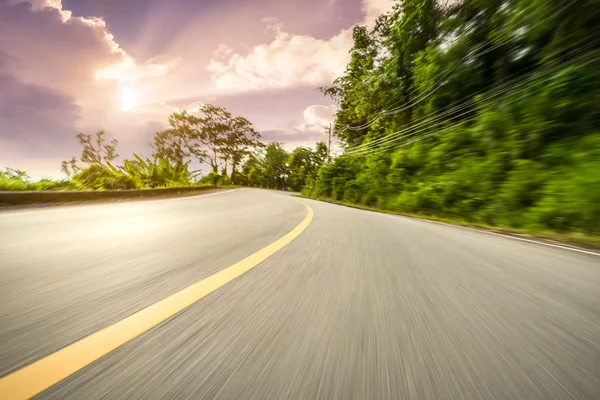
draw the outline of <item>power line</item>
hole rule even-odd
[[[445,83],[443,79],[453,72],[455,68],[459,66],[463,60],[462,59],[456,61],[446,72],[438,85],[428,92],[425,92],[410,101],[404,105],[397,108],[393,108],[388,110],[385,109],[381,111],[374,117],[362,125],[354,126],[347,125],[341,129],[336,129],[335,133],[341,133],[347,130],[358,131],[365,129],[371,126],[383,115],[391,115],[399,113],[408,109],[428,98],[440,88]],[[544,22],[559,12],[567,8],[577,0],[571,0],[568,4],[564,5],[560,10],[556,11],[554,10],[560,6],[555,7],[546,14],[546,16],[538,20],[532,27],[534,27]],[[493,46],[480,53],[479,56],[483,55],[493,50],[494,50],[512,39],[505,39],[500,41]],[[465,58],[469,58],[476,52],[492,42],[493,42],[493,38],[488,40],[468,53]],[[436,78],[443,73],[439,73],[433,78],[428,81],[430,82],[436,79]],[[510,30],[510,26],[501,31],[501,32]],[[391,105],[394,107],[400,100]]]
[[[422,129],[418,130],[400,136],[395,139],[383,142],[376,146],[359,150],[354,152],[346,153],[343,155],[354,156],[363,156],[375,154],[385,151],[392,150],[415,142],[446,131],[454,127],[453,125],[440,131],[435,131],[428,134],[416,135],[418,133],[429,129],[432,126],[426,126]],[[528,81],[524,81],[517,85],[514,85],[491,96],[485,97],[486,100],[492,97],[497,97],[498,95],[513,89],[518,86],[521,86]],[[410,137],[416,137],[414,140],[404,143],[399,146],[393,146]],[[469,122],[478,118],[477,116],[474,117],[460,122]],[[591,57],[593,58],[582,65],[585,65],[596,60],[596,57]],[[520,99],[516,99],[505,104],[512,104]],[[564,64],[554,69],[555,70],[564,67]],[[460,114],[460,116],[467,114],[470,110],[466,113]],[[517,92],[527,89],[531,89],[528,87]],[[502,99],[495,102],[497,103],[505,99]],[[391,135],[402,132],[401,130]],[[550,73],[553,71],[545,71]],[[580,59],[576,61],[581,61]]]
[[[338,131],[339,134],[347,129],[356,131],[364,129],[372,125],[377,119],[383,115],[389,115],[396,114],[409,108],[427,98],[441,87],[443,81],[438,86],[431,90],[429,94],[423,93],[424,98],[420,99],[418,97],[410,101],[405,105],[399,108],[388,110],[383,110],[369,122],[360,126],[355,127],[347,126],[342,131]],[[475,52],[493,41],[493,39],[489,39],[474,50],[471,50],[466,57],[470,57]],[[510,41],[506,39],[501,41],[494,46],[479,54],[480,56],[497,48],[505,42]],[[462,60],[457,60],[447,72],[444,76],[444,78],[452,72],[459,65]],[[551,16],[547,16],[536,23],[532,26],[536,26],[547,20]],[[575,0],[572,1],[560,10],[561,11],[571,5]],[[558,6],[549,12],[549,13],[558,7]],[[432,78],[430,81],[434,80],[436,78]],[[397,102],[393,104],[399,103]]]
[[[402,133],[407,132],[422,125],[430,123],[447,115],[452,112],[456,112],[468,107],[474,100],[469,100],[455,106],[451,110],[446,110],[454,105],[449,105],[441,109],[424,116],[412,125],[399,131],[360,145],[355,146],[346,151],[346,153],[351,153],[359,151],[365,148],[375,147],[378,143],[388,141],[392,138]],[[505,92],[517,86],[514,86],[503,89],[503,88],[515,82],[526,80],[533,79],[531,75],[526,78],[518,78],[511,81],[507,82],[491,91],[484,89],[460,100],[461,101],[471,98],[487,91],[481,101],[495,96],[496,93]],[[595,46],[600,40],[596,40],[589,43],[585,46],[563,55],[558,60],[569,58],[586,50],[588,47]],[[527,69],[525,68],[502,80],[504,81],[513,76],[520,74]],[[559,66],[548,69],[543,73],[551,72],[564,66]],[[440,112],[445,111],[428,120],[427,121],[426,117]],[[576,45],[588,39],[583,39],[573,44]]]
[[[420,135],[416,135],[415,139],[395,146],[400,141],[394,141],[387,144],[378,148],[370,153],[365,153],[357,155],[361,156],[377,154],[383,152],[385,152],[409,145],[416,142],[444,132],[450,129],[454,128],[454,126],[450,126],[440,131],[434,131],[427,134]],[[509,105],[515,103],[520,99],[516,99],[507,103],[503,103],[503,105]],[[463,121],[461,122],[470,122],[477,119],[477,116]],[[585,64],[595,61],[595,59],[592,59]]]

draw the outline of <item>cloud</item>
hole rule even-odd
[[[261,136],[262,140],[269,142],[275,141],[284,143],[286,148],[290,150],[297,146],[313,147],[319,141],[327,142],[328,138],[325,128],[334,119],[333,114],[336,108],[332,105],[312,105],[305,108],[303,115],[303,121],[296,126],[289,129],[266,129],[261,131]]]
[[[63,9],[61,0],[11,0],[3,6],[0,0],[0,50],[17,59],[25,68],[18,72],[18,77],[25,81],[41,84],[50,84],[54,87],[73,95],[97,90],[102,84],[113,87],[120,85],[163,76],[174,69],[181,61],[180,57],[167,58],[156,57],[143,63],[138,63],[121,48],[108,28],[104,19],[95,17],[89,18],[72,16],[71,11]]]
[[[73,96],[82,101],[92,93],[99,93],[101,89],[97,88],[95,76],[96,71],[122,62],[127,55],[114,41],[103,20],[77,17],[70,17],[70,13],[63,10],[60,1],[45,2],[37,0],[33,5],[22,1],[11,6],[0,1],[0,49],[17,61],[18,68],[12,68],[13,77],[24,82],[50,87]]]
[[[342,73],[348,61],[348,50],[351,45],[351,39],[346,30],[328,40],[321,40],[307,35],[295,35],[285,32],[280,25],[270,27],[275,36],[271,42],[254,47],[249,54],[245,56],[235,53],[225,57],[218,57],[211,60],[207,68],[213,75],[213,83],[216,89],[226,92],[254,91],[295,87],[320,85],[329,82]]]
[[[330,83],[343,72],[350,58],[349,52],[352,46],[352,29],[343,29],[336,35],[327,40],[318,39],[307,35],[295,35],[285,31],[282,24],[268,25],[268,30],[274,35],[269,43],[257,45],[245,55],[229,51],[225,55],[221,46],[207,67],[207,70],[212,73],[212,82],[216,89],[226,92],[253,91],[309,86],[317,86]],[[392,8],[394,0],[363,0],[362,7],[364,18],[360,23],[372,27],[377,17]]]
[[[58,159],[67,157],[76,149],[74,137],[77,132],[76,123],[80,118],[81,109],[74,101],[73,97],[48,87],[34,84],[24,83],[0,71],[0,159],[8,165],[23,168],[41,159],[48,158]],[[54,168],[59,169],[57,160]]]
[[[300,129],[304,131],[308,131],[317,129],[321,129],[325,126],[327,126],[334,121],[335,117],[336,107],[333,105],[324,106],[326,105],[311,105],[305,109],[303,113],[304,121],[300,128]]]
[[[315,87],[329,82],[344,70],[352,40],[348,26],[362,18],[358,0],[294,0],[275,2],[270,0],[218,2],[210,7],[200,2],[126,2],[139,5],[123,8],[123,2],[90,0],[73,2],[73,12],[64,8],[62,0],[0,0],[0,76],[2,80],[0,107],[0,159],[9,166],[28,169],[36,165],[58,169],[61,159],[78,153],[74,134],[80,131],[90,133],[103,128],[122,143],[121,154],[127,156],[133,151],[143,151],[149,136],[166,125],[169,113],[176,110],[193,110],[205,102],[223,105],[236,114],[248,117],[256,127],[291,143],[323,139],[321,106],[307,106],[325,101]],[[207,65],[211,74],[201,73]],[[313,16],[317,6],[321,12]]]
[[[278,18],[274,16],[269,16],[264,18],[263,17],[260,21],[270,25],[274,25],[280,22]]]
[[[394,4],[394,0],[363,0],[361,9],[364,13],[364,18],[362,24],[366,25],[372,28],[375,24],[375,22],[379,16],[391,10]]]
[[[22,149],[23,159],[16,158],[14,167],[18,167],[32,154],[38,154],[40,166],[44,159],[54,159],[58,170],[60,159],[55,159],[67,149],[72,153],[76,143],[74,136],[79,131],[90,132],[105,128],[124,142],[146,135],[148,120],[166,120],[170,111],[167,107],[141,108],[142,104],[160,101],[161,89],[154,83],[178,67],[181,57],[155,57],[139,63],[122,49],[102,18],[77,17],[63,8],[61,0],[0,0],[0,141],[5,148]],[[129,92],[135,101],[132,105],[139,108],[124,112],[121,102]],[[7,157],[4,153],[1,158],[6,162]]]
[[[161,57],[153,58],[139,65],[131,56],[125,56],[122,62],[111,65],[103,69],[97,70],[95,76],[96,80],[115,80],[122,84],[128,84],[148,79],[162,77],[177,67],[182,60],[181,56],[168,59]]]
[[[296,130],[292,131],[284,130],[265,130],[261,132],[261,140],[268,142],[280,142],[286,144],[288,148],[292,149],[299,145],[303,145],[308,146],[313,145],[318,141],[327,141],[327,136],[321,131],[308,131]]]

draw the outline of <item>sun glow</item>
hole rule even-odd
[[[137,94],[134,89],[130,86],[123,86],[120,90],[120,108],[125,111],[130,110],[136,106],[138,100],[137,98]]]

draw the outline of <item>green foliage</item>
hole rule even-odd
[[[61,167],[62,172],[69,177],[73,176],[81,172],[84,167],[81,166],[81,162],[89,167],[93,165],[105,165],[118,157],[116,149],[118,141],[114,138],[107,143],[105,137],[105,133],[103,130],[96,132],[95,136],[88,134],[79,133],[76,137],[82,148],[82,153],[79,160],[74,157],[67,161],[63,161]]]
[[[227,175],[219,174],[214,172],[210,172],[209,174],[205,176],[200,179],[200,184],[204,185],[221,186],[227,186],[231,185],[231,180]]]
[[[194,158],[201,163],[209,164],[213,173],[218,173],[219,169],[226,171],[231,170],[230,179],[234,179],[239,165],[256,149],[261,148],[260,135],[254,128],[251,122],[245,118],[238,116],[234,116],[224,108],[211,105],[205,105],[200,109],[201,116],[192,115],[186,112],[174,113],[169,117],[169,129],[156,133],[152,145],[153,157],[163,159],[178,164],[183,164]]]
[[[30,179],[26,172],[10,168],[3,170],[5,171],[0,170],[0,190],[15,191],[31,190],[31,184]]]
[[[197,172],[190,172],[189,167],[190,161],[186,162],[174,162],[157,156],[154,160],[144,159],[134,153],[135,160],[125,160],[123,164],[119,169],[127,175],[133,178],[138,182],[140,186],[153,188],[160,187],[170,187],[189,186],[194,177],[197,175]]]
[[[253,167],[249,172],[247,181],[249,186],[254,187],[260,187],[264,186],[264,170],[260,167]]]
[[[104,190],[118,190],[135,189],[139,188],[138,183],[135,178],[123,173],[119,172],[101,164],[91,164],[89,167],[76,174],[73,178],[71,182],[74,188],[79,189]]]
[[[347,149],[347,154],[320,168],[313,179],[305,179],[304,194],[401,212],[418,213],[479,223],[521,228],[598,234],[600,226],[600,42],[588,39],[596,35],[600,11],[595,0],[564,2],[557,0],[479,0],[444,2],[429,0],[404,0],[390,13],[381,17],[372,32],[358,26],[354,31],[354,46],[345,73],[323,92],[340,104],[336,119],[336,134]]]
[[[315,177],[317,169],[325,163],[327,156],[327,148],[324,142],[318,142],[314,151],[312,149],[303,147],[298,147],[291,152],[287,161],[287,166],[289,171],[289,175],[287,179],[287,186],[294,191],[301,191],[306,184],[308,180],[312,179]]]
[[[206,104],[201,110],[201,116],[193,116],[186,112],[172,114],[169,118],[169,129],[156,133],[151,144],[152,158],[143,158],[134,153],[134,160],[124,160],[121,166],[114,162],[119,156],[117,152],[118,141],[114,139],[107,140],[105,132],[99,131],[93,135],[80,133],[76,137],[82,149],[80,157],[74,157],[61,163],[61,171],[71,179],[64,181],[54,181],[46,179],[33,183],[25,172],[9,169],[0,172],[0,190],[120,190],[146,188],[188,186],[196,183],[199,171],[190,171],[190,164],[194,159],[201,163],[209,163],[213,172],[201,179],[200,184],[229,185],[234,181],[257,186],[264,186],[261,162],[252,153],[265,146],[257,140],[261,137],[249,121],[242,117],[234,116],[223,108]],[[245,161],[250,168],[255,160],[256,170],[248,169],[241,175],[236,169]]]
[[[267,146],[263,162],[263,170],[264,172],[263,177],[265,186],[271,188],[280,189],[286,189],[286,183],[289,173],[287,162],[289,155],[286,150],[282,148],[280,143],[274,142]]]
[[[7,191],[25,191],[48,190],[67,190],[71,188],[70,182],[65,180],[60,180],[42,179],[38,181],[32,181],[28,174],[24,171],[8,168],[4,170],[0,170],[0,190]]]

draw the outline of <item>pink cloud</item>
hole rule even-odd
[[[60,160],[76,153],[75,133],[105,129],[122,142],[122,155],[142,151],[153,132],[163,127],[170,112],[183,109],[193,109],[203,102],[223,103],[235,113],[249,118],[261,130],[290,143],[302,144],[324,139],[323,126],[330,106],[317,104],[324,100],[314,87],[330,82],[344,70],[351,44],[349,27],[360,17],[359,0],[328,1],[312,0],[239,2],[235,7],[226,4],[213,6],[205,13],[197,13],[180,26],[170,26],[164,11],[176,9],[168,2],[156,2],[140,26],[137,40],[130,39],[128,49],[122,47],[104,19],[78,16],[63,8],[61,0],[0,0],[0,156],[10,166],[26,169],[53,166],[52,174],[58,171]],[[323,12],[317,18],[308,18],[316,6]],[[341,9],[346,11],[344,19],[334,19]],[[110,2],[93,2],[99,7],[104,3],[109,11]],[[130,102],[129,107],[122,107],[123,98]],[[158,41],[169,31],[168,40]],[[269,32],[265,32],[265,22],[271,25]],[[149,46],[157,40],[162,46]],[[381,0],[363,0],[363,4]],[[210,74],[201,72],[208,67]]]
[[[229,51],[227,54],[219,53],[210,61],[207,70],[212,73],[212,82],[216,89],[227,92],[242,91],[256,91],[307,86],[317,86],[330,83],[343,72],[349,60],[349,51],[352,46],[352,29],[342,29],[337,35],[325,40],[306,35],[295,35],[285,31],[282,24],[268,26],[274,34],[270,42],[255,46],[245,55]],[[394,4],[393,0],[362,0],[362,7],[364,17],[361,23],[372,27],[379,15],[390,10]]]
[[[255,91],[304,86],[316,86],[329,82],[342,73],[348,60],[348,50],[351,45],[351,37],[348,31],[344,30],[329,40],[323,40],[304,35],[294,35],[282,30],[281,25],[271,26],[275,36],[271,42],[256,46],[245,56],[235,53],[228,56],[212,59],[207,68],[213,75],[213,84],[217,90],[226,92],[243,91]]]
[[[303,113],[304,121],[300,128],[302,130],[308,130],[321,129],[325,126],[327,126],[334,121],[335,118],[336,106],[332,105],[311,105],[305,109]]]
[[[364,13],[364,18],[362,24],[373,27],[377,18],[382,14],[387,12],[391,10],[395,2],[394,0],[363,0],[361,9]]]
[[[147,120],[165,120],[172,110],[168,107],[142,108],[143,103],[152,103],[154,94],[150,83],[175,69],[179,61],[175,58],[166,59],[158,57],[139,64],[119,46],[102,18],[73,17],[70,11],[62,9],[61,0],[38,0],[25,2],[13,0],[9,2],[0,1],[0,147],[21,149],[17,156],[2,153],[2,159],[17,168],[29,169],[28,165],[48,165],[50,158],[55,166],[49,173],[55,174],[60,165],[60,159],[76,154],[77,148],[74,136],[79,131],[90,132],[104,128],[124,142],[139,140],[147,135]],[[120,104],[125,90],[133,90],[139,110],[124,112]]]
[[[125,54],[114,41],[106,29],[106,24],[100,19],[71,18],[60,8],[48,7],[42,9],[40,5],[59,4],[60,2],[49,3],[38,1],[35,6],[25,3],[2,7],[0,14],[0,49],[19,61],[19,68],[12,72],[22,80],[39,84],[51,84],[55,88],[73,94],[87,89],[95,81],[95,71],[120,62],[124,59]]]

